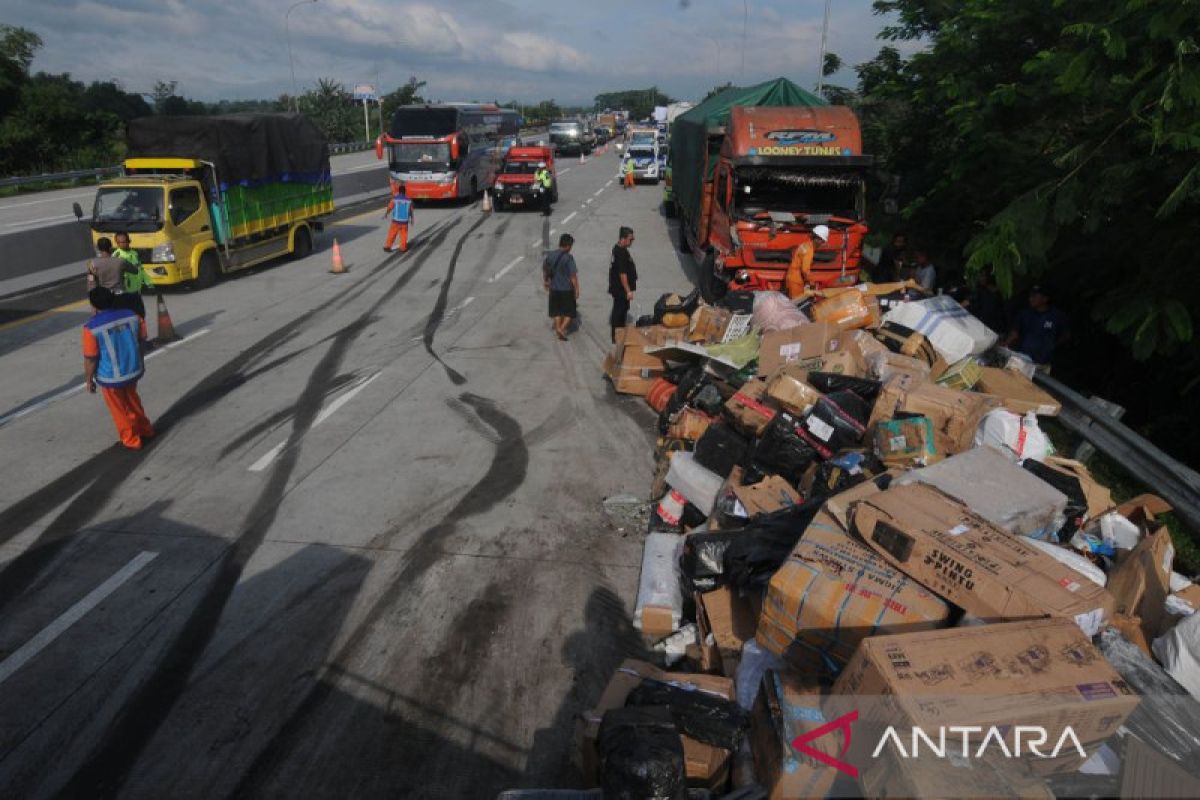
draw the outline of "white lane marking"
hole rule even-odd
[[[518,256],[510,262],[490,278],[488,280],[489,283],[494,282],[502,277],[522,260],[523,260],[524,256]]]
[[[540,245],[541,241],[541,237],[536,237],[538,238],[533,239],[531,243],[531,246],[535,246]]]
[[[378,378],[381,373],[377,371],[368,378],[344,393],[328,404],[319,412],[310,429],[318,426],[362,391],[371,383]],[[287,445],[287,441],[278,443],[248,467],[248,471],[260,472],[267,468],[283,451]]]
[[[26,408],[21,409],[0,417],[0,427],[38,411],[53,403],[74,395],[86,389],[86,384],[82,383],[74,387],[62,391]],[[210,328],[205,328],[187,336],[180,340],[158,348],[144,356],[144,361],[153,358],[169,349],[172,349],[210,332]]]
[[[59,616],[27,642],[0,663],[0,684],[35,657],[63,633],[87,614],[157,557],[158,552],[142,551],[118,571]]]
[[[455,315],[463,310],[474,301],[475,297],[473,296],[469,296],[462,301],[462,302],[443,313],[443,320]]]
[[[13,228],[11,227],[35,226],[43,223],[70,219],[74,219],[74,214],[69,215],[62,215],[10,223],[6,223],[6,227]]]
[[[576,216],[578,212],[573,212],[563,219],[560,224],[566,225],[570,220]]]
[[[60,202],[71,199],[89,197],[94,196],[94,191],[90,192],[64,195],[59,197],[5,204],[0,204],[0,211],[6,210],[12,208],[23,207],[54,202]]]
[[[549,236],[552,237],[556,234],[557,230],[556,228],[551,228],[548,233]]]
[[[598,197],[604,191],[605,187],[601,187],[600,189],[596,191],[593,195],[593,197]]]
[[[569,167],[558,171],[559,176],[560,175],[566,174],[566,173],[571,171],[571,167]]]
[[[175,348],[187,342],[200,337],[210,332],[210,328],[203,328],[181,339],[162,346],[145,355],[144,360],[148,360],[157,356],[167,350]]]
[[[590,205],[594,200],[594,198],[589,198],[585,203],[584,205]]]

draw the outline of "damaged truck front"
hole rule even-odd
[[[679,249],[693,252],[700,264],[700,289],[709,300],[721,296],[742,269],[760,284],[780,289],[793,256],[817,224],[829,227],[829,240],[817,243],[807,281],[817,288],[857,283],[862,244],[865,236],[865,180],[873,158],[863,155],[858,121],[849,109],[830,105],[782,78],[746,89],[730,88],[677,118],[672,133],[672,185],[680,218]]]

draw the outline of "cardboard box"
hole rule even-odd
[[[891,748],[887,748],[860,775],[859,784],[864,797],[879,798],[1020,798],[1024,800],[1055,800],[1054,794],[1044,779],[1033,773],[1029,766],[1015,759],[977,759],[903,758]]]
[[[713,591],[695,594],[697,624],[701,645],[701,666],[706,671],[714,670],[731,678],[734,670],[726,668],[726,663],[735,668],[744,643],[754,638],[762,602],[760,598],[750,595],[742,595],[733,587],[723,586]]]
[[[820,322],[797,326],[788,330],[765,333],[760,346],[757,375],[766,377],[772,375],[785,364],[804,364],[839,349],[842,335],[837,326],[827,322]]]
[[[636,327],[627,326],[616,330],[616,341],[612,352],[606,356],[603,367],[606,376],[612,381],[617,392],[645,396],[656,378],[660,377],[665,370],[665,362],[661,357],[645,352],[645,348],[661,346],[680,339],[679,331],[659,326]]]
[[[865,357],[868,377],[885,382],[895,376],[903,376],[907,378],[906,386],[911,386],[930,379],[931,373],[929,365],[919,359],[889,351],[885,348],[882,352],[874,351]]]
[[[769,583],[757,634],[759,644],[802,670],[822,671],[848,662],[862,638],[883,633],[931,629],[944,624],[951,611],[948,604],[866,547],[851,538],[828,512],[820,511]]]
[[[942,459],[936,448],[933,425],[929,418],[922,416],[915,416],[879,422],[874,433],[875,453],[884,463],[904,466],[932,464]]]
[[[686,339],[690,342],[697,342],[713,344],[721,342],[732,317],[732,312],[727,309],[706,305],[702,305],[692,314]]]
[[[957,362],[949,367],[938,377],[936,382],[940,385],[960,391],[967,391],[977,384],[982,374],[980,365],[973,357],[968,357]]]
[[[919,727],[936,742],[939,730],[951,726],[977,726],[982,730],[969,736],[969,753],[974,758],[992,726],[997,728],[1012,750],[1015,726],[1043,726],[1048,736],[1041,752],[1050,756],[1068,724],[1088,755],[1117,730],[1139,702],[1137,695],[1083,633],[1067,619],[1044,619],[865,638],[826,700],[823,713],[831,720],[853,709],[860,713],[846,760],[868,770],[886,725],[895,727],[904,746],[910,747],[912,726]],[[1056,759],[1039,759],[1023,749],[1024,761],[1040,774],[1076,770],[1082,761],[1069,743]],[[948,755],[961,753],[963,733],[947,735]],[[972,788],[964,785],[956,797],[973,797]],[[1001,752],[993,741],[987,755]],[[925,749],[923,760],[932,761]]]
[[[843,531],[851,531],[850,511],[855,504],[865,498],[878,493],[887,489],[893,480],[904,472],[900,467],[890,467],[885,473],[858,484],[842,492],[827,498],[822,507],[822,511],[830,516]]]
[[[796,749],[792,744],[795,739],[821,726],[825,722],[821,710],[821,689],[815,682],[804,682],[795,674],[769,671],[765,674],[751,714],[750,741],[758,783],[767,791],[768,800],[796,800],[825,797],[832,786],[837,774],[835,769]],[[822,736],[812,740],[811,747],[831,757],[837,757],[836,743],[832,737]]]
[[[1150,745],[1135,736],[1129,736],[1124,738],[1125,750],[1122,767],[1122,777],[1119,798],[1200,798],[1200,780],[1171,758],[1157,751]]]
[[[736,698],[733,681],[729,678],[705,674],[666,672],[648,663],[627,658],[614,673],[595,707],[580,716],[576,730],[584,776],[591,786],[598,784],[599,760],[596,745],[600,725],[605,711],[623,707],[629,694],[646,678],[690,684],[699,690],[707,691],[731,700]],[[722,785],[728,773],[730,751],[703,743],[681,734],[689,784],[704,787],[714,787]]]
[[[859,536],[886,560],[934,592],[986,622],[1047,616],[1065,617],[1075,620],[1082,629],[1093,635],[1114,611],[1114,599],[1108,592],[1033,545],[1025,537],[1015,536],[992,524],[955,499],[928,485],[920,483],[894,487],[861,500],[852,510],[852,525]]]
[[[767,385],[767,396],[774,400],[785,410],[795,415],[802,416],[806,415],[821,397],[821,393],[807,383],[801,378],[794,375],[789,368],[785,368],[768,379]]]
[[[1174,553],[1169,531],[1164,527],[1145,536],[1109,573],[1107,588],[1115,599],[1116,611],[1140,619],[1140,626],[1146,640],[1152,641],[1165,632],[1167,621],[1165,601],[1169,592],[1169,582]]]
[[[759,436],[778,412],[771,404],[766,392],[767,386],[765,381],[756,379],[745,383],[726,403],[724,407],[727,414],[739,429],[748,434]]]
[[[928,417],[933,425],[936,451],[944,456],[952,455],[974,447],[974,435],[982,418],[994,406],[989,400],[976,394],[958,391],[930,383],[920,383],[904,392],[897,411]]]
[[[993,367],[981,367],[980,376],[974,387],[974,391],[999,398],[1004,407],[1016,414],[1023,414],[1031,411],[1039,415],[1055,416],[1061,411],[1061,404],[1052,396],[1036,385],[1021,373]]]
[[[756,484],[732,486],[731,490],[746,512],[747,518],[801,504],[802,498],[785,479],[777,475],[769,475]]]
[[[667,435],[668,438],[695,441],[699,439],[716,418],[708,415],[689,406],[682,409],[670,424]]]
[[[838,326],[842,331],[859,328],[865,328],[878,318],[878,305],[876,301],[874,315],[871,306],[861,291],[849,290],[817,301],[813,306],[812,315],[817,322],[828,322]]]
[[[604,373],[613,383],[615,391],[619,393],[636,395],[644,397],[650,390],[656,379],[662,376],[665,370],[665,366],[647,366],[640,366],[624,365],[617,363],[612,353],[606,356],[603,366]]]

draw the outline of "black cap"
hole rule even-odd
[[[1046,288],[1039,284],[1035,284],[1029,288],[1028,294],[1031,296],[1035,294],[1040,294],[1049,297],[1050,293]]]

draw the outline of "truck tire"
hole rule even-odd
[[[293,246],[291,256],[292,260],[300,260],[307,257],[312,253],[313,245],[311,232],[307,226],[301,226],[295,231],[293,239]]]
[[[686,222],[681,219],[678,229],[678,248],[680,253],[690,253],[691,249],[688,243],[685,230]]]
[[[664,216],[668,218],[676,218],[676,210],[674,202],[664,200],[662,204],[663,208]]]
[[[191,285],[196,289],[203,289],[208,288],[215,284],[219,278],[220,274],[219,258],[215,250],[208,250],[201,255],[197,269],[197,274]]]
[[[702,297],[706,303],[714,303],[725,296],[728,286],[715,273],[715,253],[710,251],[705,257],[701,264],[698,282]]]

